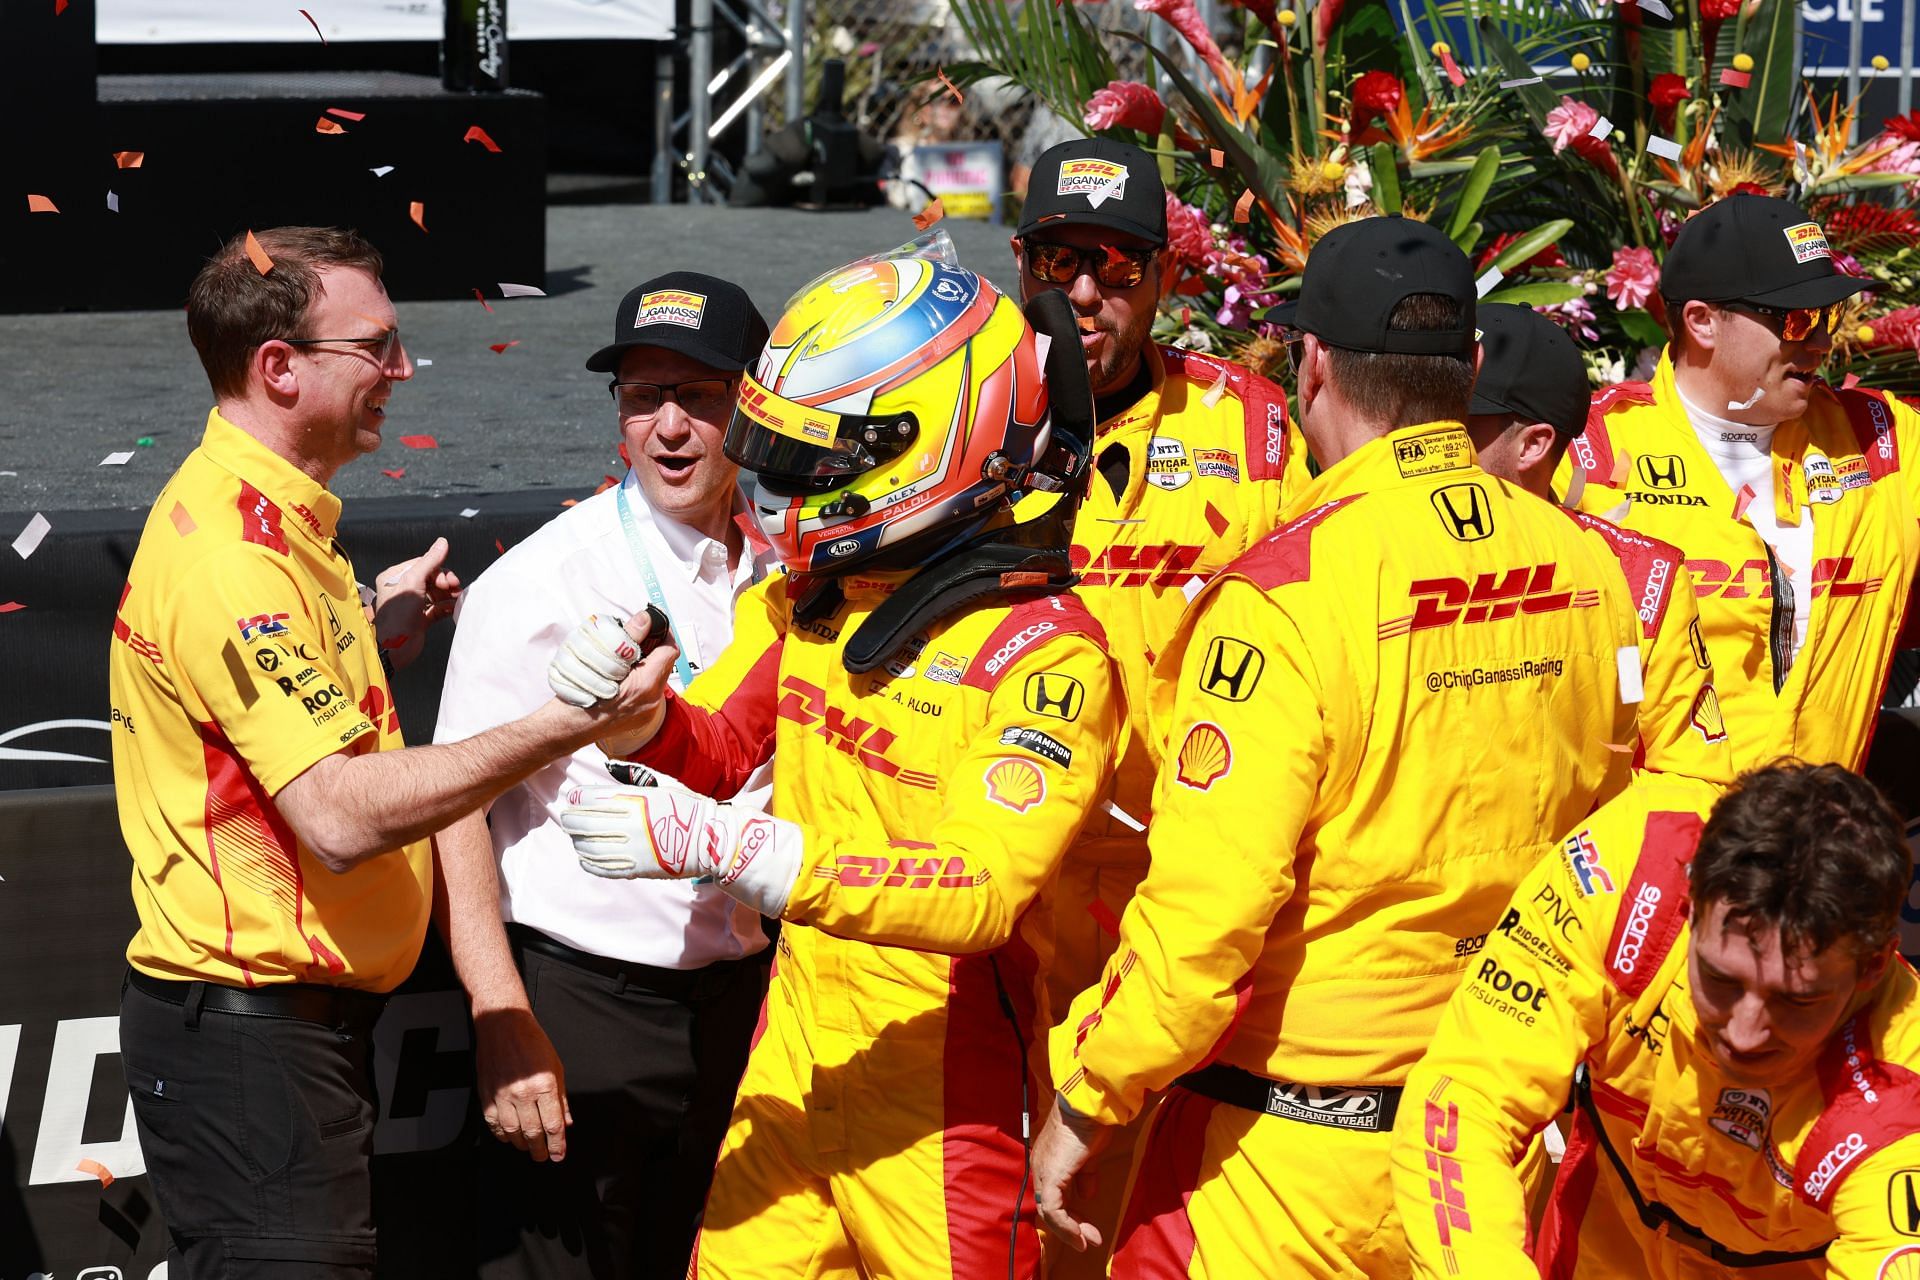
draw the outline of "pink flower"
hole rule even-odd
[[[1224,56],[1196,9],[1194,0],[1135,0],[1135,10],[1156,14],[1169,23],[1196,51],[1223,84],[1234,83]]]
[[[1599,114],[1592,106],[1563,95],[1561,105],[1550,111],[1544,132],[1553,143],[1553,150],[1557,155],[1581,137],[1590,136],[1593,126],[1598,122]]]
[[[1613,267],[1606,274],[1606,292],[1609,299],[1622,309],[1643,307],[1657,286],[1659,271],[1651,250],[1643,247],[1627,247],[1615,251]]]
[[[1204,212],[1179,200],[1170,191],[1165,194],[1168,245],[1181,265],[1195,269],[1203,269],[1209,255],[1215,250],[1210,224]]]
[[[1905,348],[1920,351],[1920,307],[1907,307],[1872,318],[1868,322],[1875,336],[1871,346]]]
[[[1599,335],[1594,325],[1596,315],[1590,302],[1584,297],[1577,297],[1565,303],[1539,306],[1535,309],[1566,330],[1572,337],[1590,342],[1597,340]]]
[[[1116,128],[1134,129],[1157,135],[1165,122],[1166,105],[1153,89],[1141,83],[1129,81],[1115,81],[1095,92],[1087,102],[1083,117],[1086,128],[1095,132]]]

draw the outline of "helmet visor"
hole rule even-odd
[[[723,444],[724,454],[745,470],[768,479],[809,488],[829,489],[900,455],[915,439],[919,430],[912,414],[874,415],[843,414],[790,400],[766,388],[750,375],[745,375]]]

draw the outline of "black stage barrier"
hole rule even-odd
[[[0,668],[6,671],[6,693],[0,700],[0,790],[110,784],[107,661],[114,614],[146,512],[120,510],[100,512],[47,512],[52,531],[24,563],[0,546],[0,606],[15,601],[26,608],[0,615]],[[500,552],[561,512],[563,500],[586,492],[526,491],[516,493],[347,500],[339,534],[365,584],[388,565],[418,555],[440,534],[450,539],[449,567],[470,583]],[[415,743],[430,741],[452,627],[436,625],[421,656],[392,680],[406,739]],[[26,526],[29,513],[0,514],[0,529],[17,530]],[[458,514],[469,507],[479,510],[470,520]]]

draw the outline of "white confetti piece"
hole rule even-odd
[[[17,476],[18,472],[14,470],[0,470],[0,476]]]
[[[1637,0],[1640,8],[1664,20],[1672,20],[1674,16],[1672,10],[1660,0]]]
[[[35,552],[50,529],[50,523],[43,514],[35,513],[23,530],[12,543],[12,548],[23,560],[28,558]]]
[[[1640,651],[1636,645],[1628,645],[1616,649],[1616,659],[1619,677],[1619,697],[1623,704],[1632,705],[1641,702],[1644,696],[1642,669]]]
[[[1566,508],[1576,510],[1586,485],[1587,475],[1585,468],[1576,464],[1571,467],[1569,482],[1566,494],[1561,503]]]
[[[1521,77],[1499,81],[1498,86],[1503,89],[1508,89],[1543,83],[1543,77],[1535,76]]]
[[[1125,174],[1111,180],[1088,192],[1087,196],[1090,206],[1096,209],[1108,199],[1117,195],[1125,180]]]
[[[1744,402],[1729,401],[1727,407],[1730,410],[1738,411],[1750,408],[1764,395],[1765,388],[1757,385],[1752,395]]]
[[[1181,588],[1183,596],[1190,604],[1206,584],[1202,579],[1195,577],[1189,579]]]
[[[479,509],[470,507],[462,510],[460,514],[462,518],[471,519],[479,514]]]
[[[1601,139],[1606,139],[1611,135],[1613,128],[1612,122],[1602,114],[1588,131],[1590,136]]]
[[[1503,272],[1496,266],[1491,266],[1476,280],[1477,297],[1483,297],[1500,284],[1504,277]]]
[[[1646,147],[1647,152],[1665,159],[1676,162],[1680,160],[1682,149],[1678,143],[1659,135],[1651,135],[1648,140]]]
[[[1108,800],[1103,804],[1103,808],[1113,817],[1137,833],[1143,833],[1147,831],[1147,827],[1129,814],[1112,801]]]
[[[387,165],[385,166],[376,167],[369,170],[377,177],[383,177],[394,170],[394,166]]]
[[[106,197],[106,203],[109,210],[115,213],[119,213],[119,199],[116,192],[109,190]]]
[[[124,465],[134,457],[134,452],[130,450],[112,452],[102,459],[98,466],[119,466]]]
[[[545,291],[539,288],[527,285],[510,283],[500,283],[499,287],[504,297],[547,297]]]
[[[428,367],[433,364],[433,360],[429,358],[420,358],[413,361],[416,367]]]
[[[1227,382],[1227,368],[1223,365],[1207,392],[1203,396],[1203,403],[1210,409],[1216,406],[1226,390]]]

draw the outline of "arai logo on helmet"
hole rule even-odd
[[[843,539],[824,547],[824,553],[829,556],[838,558],[850,555],[858,551],[861,545],[856,539]]]

